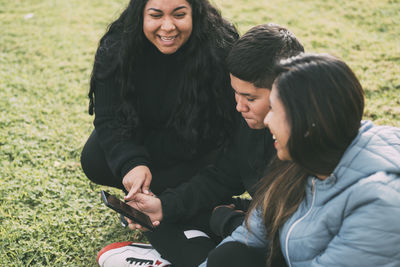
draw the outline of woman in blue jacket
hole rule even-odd
[[[364,107],[364,92],[358,80],[350,68],[342,61],[329,55],[315,54],[304,54],[280,63],[277,69],[277,76],[270,95],[270,110],[264,121],[274,137],[277,156],[270,171],[263,180],[245,224],[239,227],[209,255],[207,266],[226,266],[227,258],[238,263],[244,260],[243,253],[224,255],[224,247],[240,242],[244,248],[257,248],[265,253],[265,262],[267,266],[280,257],[290,266],[400,266],[400,129],[386,126],[375,126],[370,121],[361,121]],[[236,255],[240,255],[241,259],[234,259]]]

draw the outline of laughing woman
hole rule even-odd
[[[89,114],[95,114],[94,123],[95,128],[84,147],[81,158],[82,167],[87,177],[95,183],[123,189],[128,193],[127,200],[138,191],[146,192],[151,191],[158,194],[168,187],[174,187],[188,179],[202,167],[208,164],[229,133],[233,123],[234,107],[234,100],[224,60],[238,34],[233,26],[221,17],[220,13],[206,0],[131,0],[128,6],[117,20],[112,23],[106,33],[101,39],[96,55],[90,85],[90,96]]]
[[[400,129],[386,126],[375,126],[371,121],[361,121],[364,107],[364,92],[354,73],[343,61],[328,55],[304,54],[281,63],[270,96],[271,108],[264,122],[274,136],[278,159],[274,163],[274,167],[263,180],[247,219],[247,224],[241,226],[229,237],[209,256],[207,266],[242,266],[240,262],[246,261],[245,252],[248,248],[257,248],[265,253],[264,265],[270,266],[272,261],[283,257],[285,263],[290,266],[400,266]],[[231,255],[224,255],[225,247],[240,244],[238,252]]]
[[[206,0],[131,0],[118,19],[112,23],[100,41],[95,58],[90,85],[90,96],[89,113],[95,114],[93,131],[83,149],[81,157],[82,168],[88,178],[95,183],[123,189],[127,194],[125,200],[129,201],[136,192],[159,194],[169,187],[175,187],[193,176],[199,170],[213,161],[217,151],[227,139],[234,124],[235,108],[233,91],[230,86],[229,74],[225,67],[225,59],[238,35],[234,26],[221,17],[219,11]],[[157,244],[173,244],[174,240],[164,238],[163,233],[159,231],[155,233],[145,233],[148,239],[157,249]],[[209,251],[208,246],[205,250],[197,250],[198,258],[202,260]],[[198,226],[206,231],[209,227],[208,222]],[[209,247],[215,247],[215,242],[207,240]],[[178,260],[184,259],[179,252]],[[164,230],[171,233],[174,229]]]

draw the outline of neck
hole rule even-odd
[[[317,178],[321,180],[324,180],[330,176],[326,175],[316,175]]]

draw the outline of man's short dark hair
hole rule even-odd
[[[295,35],[285,28],[279,25],[270,23],[256,26],[252,28],[239,39],[234,45],[227,58],[227,66],[230,73],[236,77],[242,80],[253,83],[256,87],[263,88],[271,88],[273,81],[275,77],[274,72],[274,66],[277,61],[297,55],[304,52],[304,48]]]

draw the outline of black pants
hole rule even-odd
[[[93,182],[97,184],[104,185],[117,188],[124,190],[124,187],[120,178],[115,177],[110,168],[107,162],[103,151],[97,139],[97,135],[94,129],[89,137],[81,153],[81,165],[84,172],[87,177]]]
[[[145,235],[154,248],[166,259],[172,263],[174,267],[196,267],[206,259],[210,251],[212,251],[221,240],[221,238],[217,237],[210,232],[208,222],[210,212],[205,212],[197,215],[191,222],[176,223],[172,224],[165,223],[161,223],[154,232],[146,232]],[[201,236],[188,239],[184,233],[187,230],[199,230],[207,234],[210,238]]]
[[[166,259],[173,263],[174,267],[186,267],[197,266],[206,259],[208,254],[218,243],[220,239],[213,235],[209,227],[210,210],[199,214],[190,221],[181,222],[173,224],[162,223],[154,232],[147,232],[145,235],[154,248]],[[97,139],[97,133],[93,131],[83,149],[81,156],[82,169],[88,178],[95,183],[121,189],[126,192],[120,178],[114,177],[108,165],[103,151]],[[214,160],[214,155],[209,155],[197,161],[178,165],[173,168],[165,170],[152,170],[153,179],[150,188],[156,194],[160,194],[165,188],[176,186],[192,177],[199,170]],[[184,235],[184,230],[200,230],[210,236],[211,238],[202,237],[188,238]],[[169,180],[164,178],[167,177],[186,177],[182,180]]]
[[[266,266],[266,256],[261,253],[257,249],[249,247],[242,243],[236,242],[227,242],[222,245],[211,251],[208,257],[207,267],[242,267],[246,266],[257,267],[259,266],[262,267]]]

